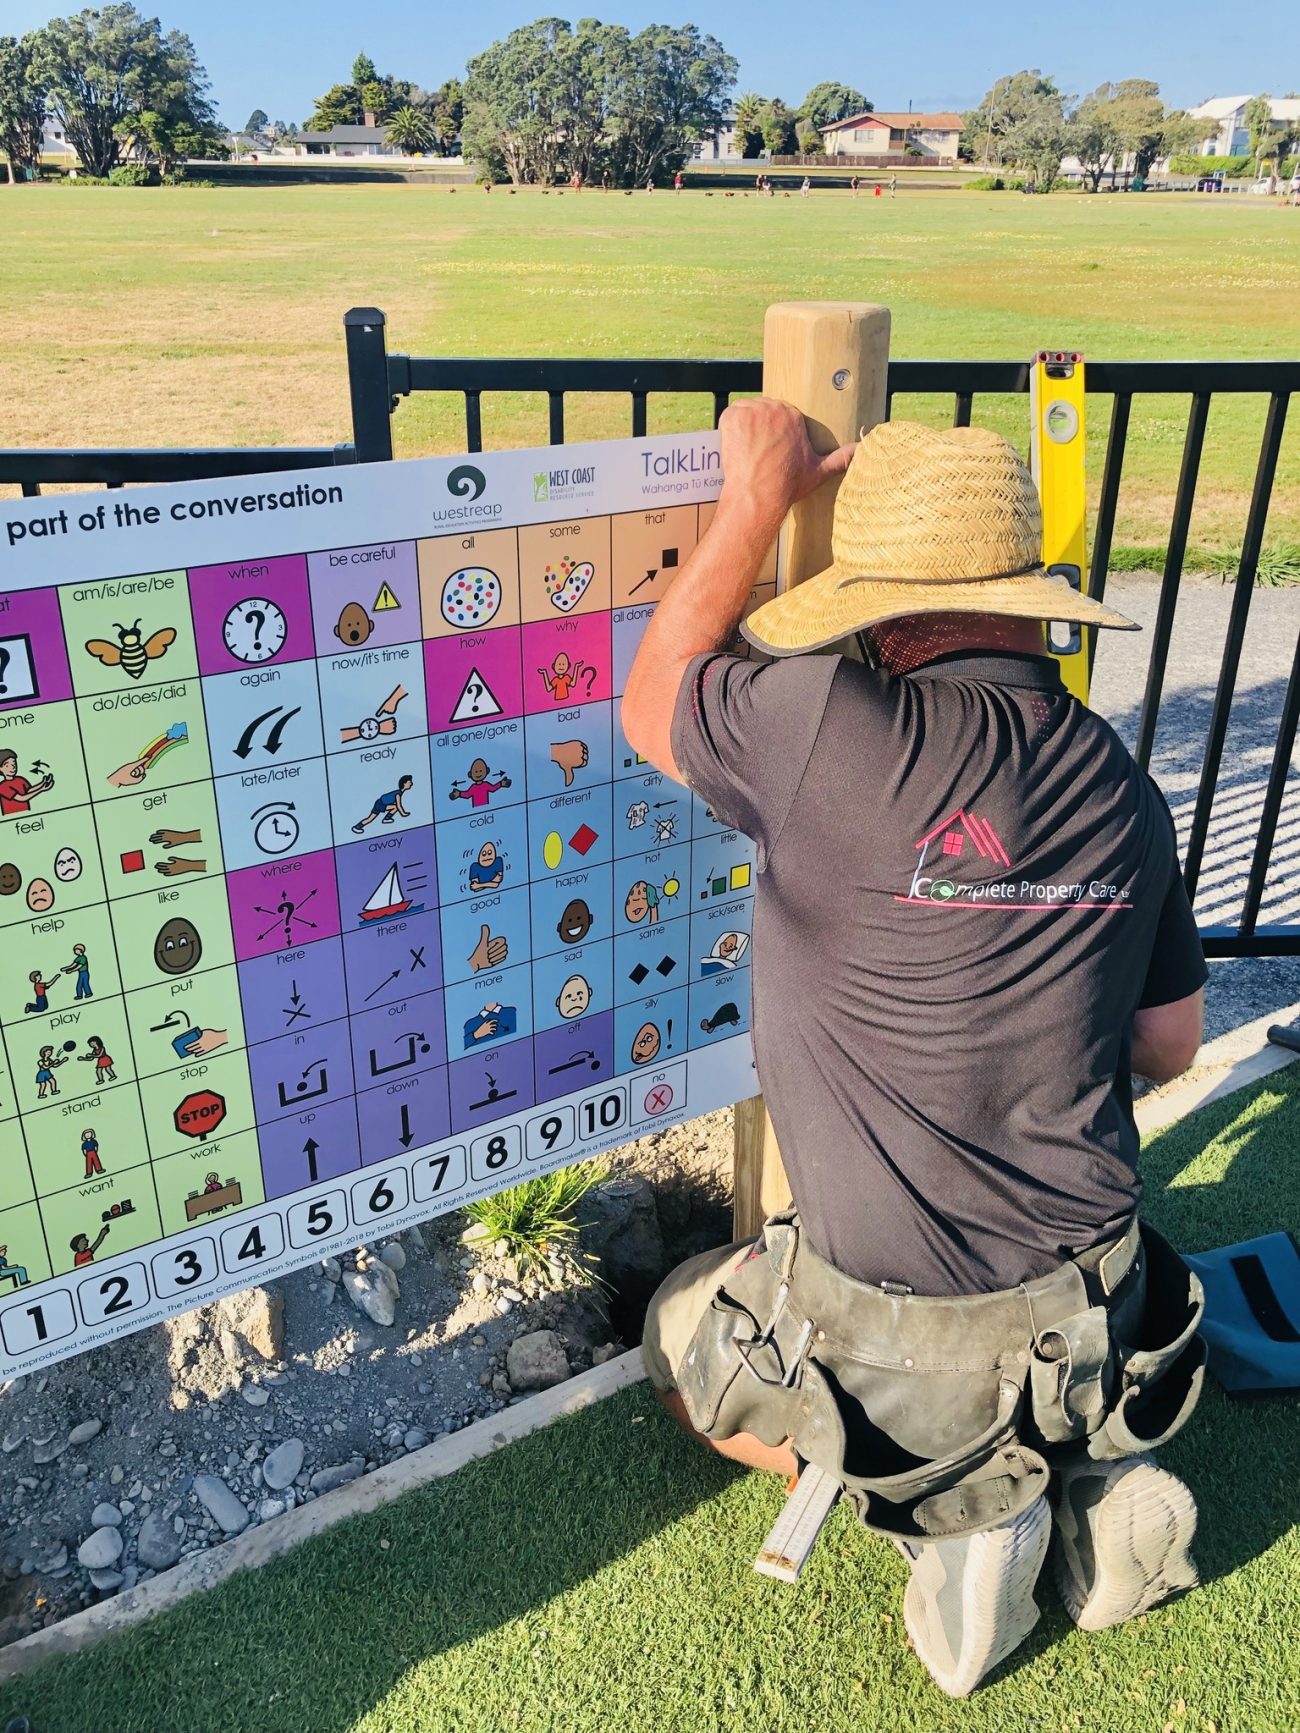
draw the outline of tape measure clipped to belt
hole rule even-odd
[[[1042,504],[1044,564],[1051,576],[1066,579],[1075,590],[1087,594],[1085,526],[1086,495],[1085,482],[1085,363],[1081,353],[1068,351],[1040,351],[1033,363],[1031,377],[1031,436],[1032,470]],[[1085,630],[1077,623],[1054,621],[1045,624],[1047,649],[1058,660],[1063,681],[1075,696],[1086,703],[1089,691],[1088,645]]]

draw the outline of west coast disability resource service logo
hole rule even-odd
[[[991,822],[964,808],[959,808],[916,841],[917,859],[907,893],[894,896],[898,902],[982,908],[1037,910],[1048,908],[1110,909],[1131,907],[1127,889],[1097,878],[1068,881],[1045,881],[1018,875],[1005,846]]]

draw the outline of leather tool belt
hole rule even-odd
[[[955,1298],[892,1294],[845,1276],[811,1250],[794,1211],[770,1219],[749,1258],[730,1274],[703,1316],[676,1379],[694,1428],[718,1441],[745,1432],[772,1446],[790,1440],[797,1455],[838,1479],[864,1525],[894,1537],[935,1539],[973,1533],[1013,1516],[1046,1491],[1052,1454],[1070,1448],[1104,1460],[1155,1448],[1181,1429],[1198,1401],[1206,1349],[1197,1331],[1205,1304],[1200,1282],[1161,1236],[1135,1219],[1120,1237],[1015,1290]]]

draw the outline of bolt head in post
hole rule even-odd
[[[832,383],[834,388],[839,391],[845,390],[851,381],[852,375],[850,369],[839,369],[832,375]]]

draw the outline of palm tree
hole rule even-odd
[[[419,154],[430,148],[435,140],[434,128],[428,116],[409,104],[399,108],[386,123],[386,138],[388,143],[406,155]]]
[[[740,96],[735,105],[734,134],[741,157],[755,155],[762,147],[761,117],[767,106],[767,100],[751,90]]]

